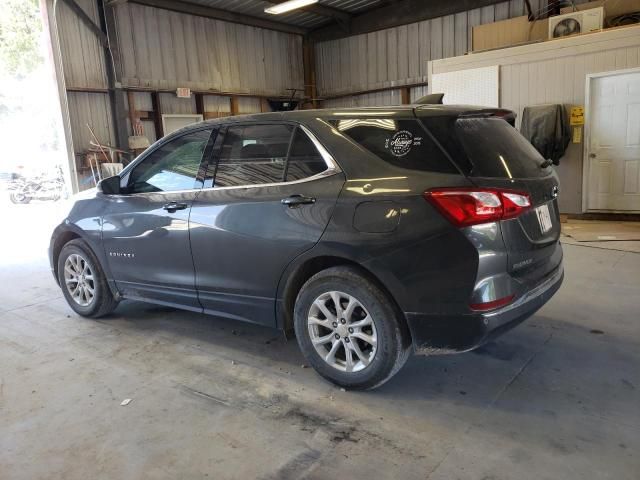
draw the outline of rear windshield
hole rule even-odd
[[[516,129],[500,118],[481,118],[431,117],[422,119],[429,130],[458,165],[467,175],[477,177],[518,178],[544,177],[548,172],[539,166],[544,160],[538,152]]]
[[[458,174],[460,173],[416,119],[402,120],[366,118],[338,119],[331,122],[341,133],[386,162],[398,167],[414,170]]]

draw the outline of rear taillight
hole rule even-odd
[[[511,295],[499,299],[487,302],[479,303],[474,303],[470,304],[470,309],[477,311],[487,311],[496,309],[507,305],[512,302],[516,295]]]
[[[425,198],[456,226],[463,227],[506,219],[514,218],[530,208],[531,204],[530,198],[527,193],[508,190],[472,188],[439,188],[429,190],[424,193]]]

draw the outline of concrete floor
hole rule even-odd
[[[343,392],[322,380],[306,367],[294,341],[286,342],[277,331],[138,303],[123,303],[114,315],[97,321],[80,318],[67,307],[49,272],[44,251],[57,206],[1,206],[0,267],[0,479],[295,479],[358,478],[381,479],[636,479],[640,478],[640,254],[574,245],[566,246],[566,281],[559,294],[532,319],[480,351],[456,356],[411,358],[404,369],[385,386],[371,393]],[[128,406],[119,406],[125,397],[133,400]]]

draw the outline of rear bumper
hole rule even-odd
[[[474,349],[506,332],[531,316],[540,308],[551,299],[561,286],[564,276],[563,264],[562,263],[538,285],[523,295],[510,305],[492,312],[453,316],[416,313],[405,313],[411,333],[415,352],[422,355],[452,353],[462,352]]]

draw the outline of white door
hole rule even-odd
[[[587,187],[587,210],[597,210],[640,212],[640,71],[592,78],[590,86],[590,119],[586,161],[588,170]]]

